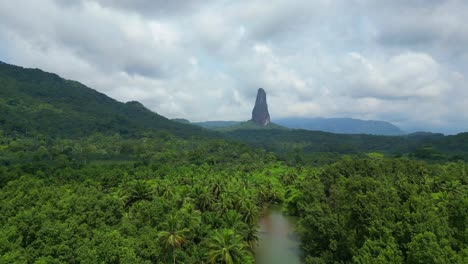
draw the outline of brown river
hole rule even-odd
[[[297,264],[301,263],[301,255],[300,242],[295,230],[296,219],[293,217],[285,216],[281,211],[281,207],[277,206],[272,206],[266,209],[259,221],[260,230],[258,236],[259,238],[258,245],[255,252],[256,263],[263,264]]]

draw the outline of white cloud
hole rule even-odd
[[[392,121],[406,129],[420,129],[449,132],[468,131],[468,90],[466,84],[468,69],[468,31],[463,25],[468,12],[468,3],[462,0],[430,1],[409,0],[383,1],[358,0],[342,1],[321,0],[238,1],[83,0],[79,1],[62,0],[0,1],[0,60],[28,67],[37,67],[83,83],[122,101],[138,100],[154,111],[169,117],[184,117],[195,121],[206,120],[245,120],[249,118],[258,87],[264,87],[267,92],[272,119],[289,116],[351,117]]]
[[[369,97],[403,99],[407,99],[410,97],[424,98],[429,97],[438,97],[449,91],[450,87],[445,78],[442,72],[442,68],[430,55],[422,53],[415,53],[409,52],[394,56],[385,61],[372,62],[368,59],[357,53],[350,53],[347,62],[347,76],[350,86],[349,94],[354,97]]]

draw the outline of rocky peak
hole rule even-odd
[[[257,124],[263,126],[265,126],[271,123],[270,120],[266,98],[266,94],[263,88],[259,88],[257,94],[255,105],[252,112],[252,121]]]

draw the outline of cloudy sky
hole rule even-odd
[[[12,1],[0,1],[0,60],[25,67],[37,67],[80,82],[121,101],[138,100],[152,110],[170,118],[181,117],[194,121],[211,120],[246,120],[250,118],[257,88],[262,87],[266,90],[272,119],[291,116],[312,117],[349,117],[390,121],[408,131],[427,130],[448,133],[468,131],[468,28],[466,24],[468,13],[468,0],[253,0],[239,1],[217,0],[16,0]]]

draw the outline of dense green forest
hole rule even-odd
[[[442,165],[428,165],[427,163],[402,159],[386,159],[374,157],[374,158],[354,160],[348,159],[324,167],[305,177],[295,179],[292,184],[296,187],[290,191],[298,194],[288,199],[287,207],[289,212],[300,217],[299,228],[306,256],[305,263],[468,263],[468,181],[466,163],[450,163]]]
[[[263,208],[272,203],[283,203],[287,213],[300,217],[299,226],[307,263],[463,263],[468,257],[468,186],[465,163],[429,164],[425,162],[406,159],[388,159],[376,154],[360,159],[344,157],[338,162],[320,167],[303,165],[289,166],[287,161],[278,161],[274,153],[252,148],[246,145],[217,139],[209,140],[187,140],[168,135],[148,134],[142,138],[124,139],[118,135],[106,136],[97,134],[83,139],[46,140],[39,138],[16,138],[2,137],[0,210],[4,213],[0,216],[0,263],[7,263],[118,263],[201,263],[252,263],[257,229],[256,221]],[[230,261],[221,250],[228,248]]]
[[[180,139],[167,135],[163,137],[149,134],[139,139],[123,139],[117,135],[111,137],[96,135],[78,140],[13,139],[2,136],[2,152],[0,209],[3,213],[0,217],[0,263],[199,263],[203,261],[211,263],[249,263],[253,261],[252,252],[256,239],[256,222],[262,207],[267,204],[281,201],[284,189],[279,177],[286,172],[295,170],[277,162],[274,154],[259,150],[253,150],[245,145],[218,140],[197,141]]]
[[[304,153],[311,157],[308,161],[314,161],[317,157],[317,153],[320,156],[332,154],[344,155],[358,155],[364,153],[377,152],[396,157],[406,157],[440,162],[464,160],[468,160],[468,133],[461,133],[457,135],[445,136],[441,134],[423,133],[418,133],[401,136],[380,136],[360,134],[353,135],[345,134],[335,134],[317,131],[297,130],[261,129],[254,130],[248,129],[242,129],[225,132],[228,138],[250,143],[256,146],[281,154],[296,152]]]
[[[150,111],[137,102],[122,104],[83,85],[40,71],[0,63],[0,263],[253,263],[258,231],[257,221],[264,208],[274,203],[283,206],[285,214],[299,217],[297,231],[301,238],[304,263],[468,263],[468,181],[466,164],[468,148],[467,133],[451,136],[435,134],[419,134],[395,137],[356,135],[345,135],[299,130],[261,129],[242,129],[221,133],[171,121]]]

